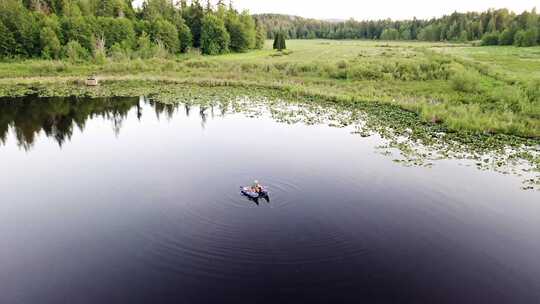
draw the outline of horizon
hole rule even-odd
[[[321,20],[339,20],[343,21],[351,19],[360,21],[365,20],[377,20],[390,19],[394,20],[427,19],[436,18],[454,13],[481,12],[491,9],[506,9],[519,15],[524,11],[530,11],[539,4],[537,0],[516,0],[511,2],[504,0],[467,1],[461,0],[440,3],[421,0],[414,0],[406,2],[391,0],[382,0],[366,5],[359,2],[347,0],[334,0],[331,6],[322,1],[297,0],[293,2],[285,0],[276,0],[272,1],[262,0],[234,0],[233,5],[240,10],[247,10],[252,14],[281,14]],[[136,7],[140,6],[145,0],[132,1]],[[216,0],[210,2],[215,5]]]

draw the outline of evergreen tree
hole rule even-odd
[[[200,0],[194,0],[191,5],[182,11],[182,15],[186,23],[190,29],[192,34],[193,40],[193,47],[201,47],[201,35],[203,18],[205,18],[204,10],[199,1]]]
[[[193,39],[191,31],[187,25],[179,12],[178,11],[175,15],[173,22],[177,29],[179,37],[179,41],[180,45],[179,47],[180,51],[181,52],[185,53],[186,52],[192,47]]]
[[[263,49],[264,47],[265,41],[267,36],[267,32],[263,25],[257,24],[256,29],[256,39],[255,48],[258,49]]]
[[[9,30],[2,22],[0,19],[0,58],[11,56],[17,53],[17,52],[13,51],[17,48],[17,45],[12,33]]]
[[[251,16],[248,11],[244,11],[240,15],[239,19],[242,25],[244,33],[247,43],[247,48],[250,49],[254,49],[256,46],[256,36],[257,34],[256,29],[256,25],[254,20]]]
[[[98,0],[97,3],[96,12],[96,16],[109,17],[116,17],[119,11],[121,11],[122,5],[122,3],[117,0]]]
[[[170,0],[144,0],[142,7],[142,14],[143,18],[150,21],[154,21],[155,19],[162,18],[166,20],[171,20],[175,12],[174,6]]]
[[[275,34],[275,37],[273,47],[276,50],[281,51],[286,49],[286,42],[285,35],[283,32],[279,32]]]

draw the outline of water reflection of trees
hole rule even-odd
[[[26,97],[13,99],[0,99],[0,141],[5,142],[11,127],[19,146],[27,150],[32,147],[38,134],[42,131],[50,138],[54,138],[60,146],[70,139],[76,126],[83,131],[87,120],[99,117],[112,121],[115,132],[119,132],[123,121],[130,109],[138,105],[139,98],[105,98],[88,99],[72,98],[45,98]]]
[[[163,117],[169,120],[179,111],[185,111],[185,116],[189,117],[193,105],[185,104],[165,104],[145,98],[77,98],[73,97],[67,98],[40,98],[30,96],[21,98],[0,98],[0,144],[5,143],[11,130],[14,134],[18,145],[28,151],[33,145],[38,135],[42,132],[48,137],[53,139],[61,146],[72,137],[75,127],[83,131],[88,120],[98,118],[110,121],[114,132],[118,135],[125,120],[132,109],[138,120],[142,119],[144,106],[151,107],[159,120]],[[201,125],[204,129],[208,116],[214,118],[214,106],[198,106]],[[225,113],[225,108],[218,108],[222,115]]]

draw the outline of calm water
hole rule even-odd
[[[403,167],[377,152],[378,137],[362,138],[346,129],[278,123],[267,117],[248,118],[242,114],[225,114],[219,109],[160,105],[137,99],[95,100],[53,100],[28,98],[0,101],[0,187],[0,303],[216,303],[230,301],[255,303],[304,302],[398,303],[540,303],[540,192],[520,190],[520,179],[458,165],[457,161],[440,161],[434,168]],[[270,201],[253,202],[239,195],[238,188],[257,178],[270,188]]]

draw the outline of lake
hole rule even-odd
[[[231,301],[258,303],[302,302],[399,303],[540,303],[540,191],[521,191],[519,177],[469,167],[456,160],[440,160],[432,168],[400,165],[376,150],[382,139],[376,135],[363,138],[347,128],[333,128],[325,124],[285,123],[277,121],[263,109],[256,115],[221,108],[185,104],[165,105],[142,98],[87,99],[0,98],[0,303],[216,303]],[[269,200],[250,200],[240,194],[239,187],[250,183],[257,178],[270,190]]]

